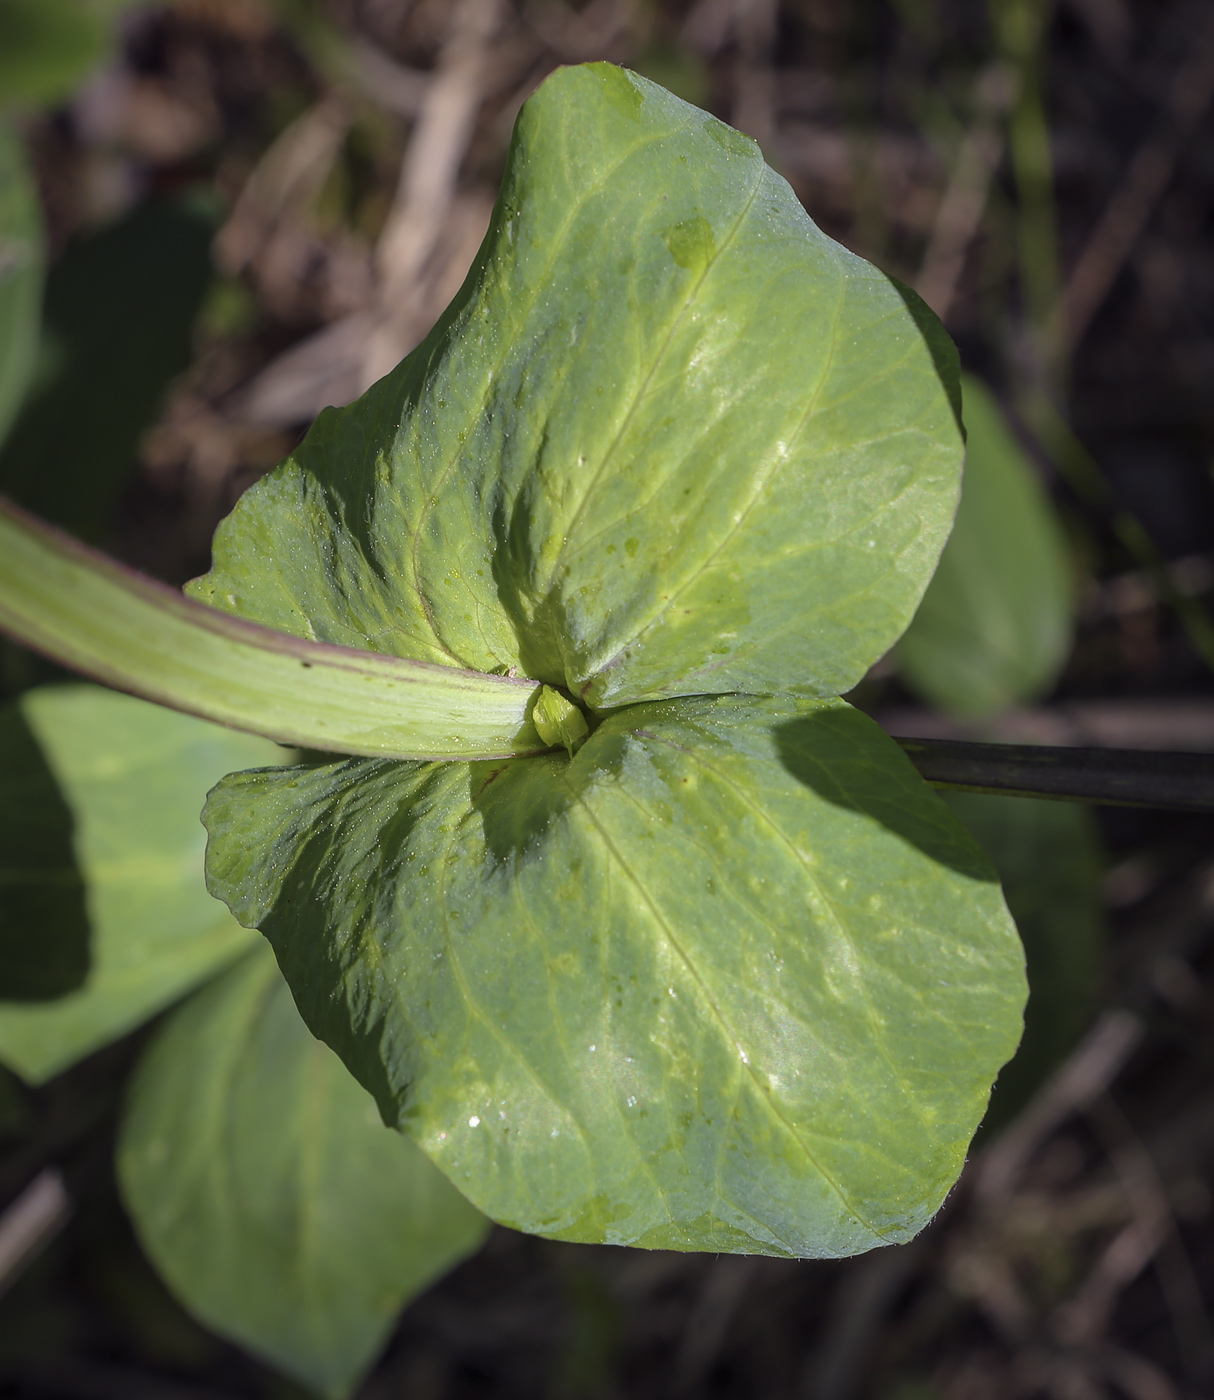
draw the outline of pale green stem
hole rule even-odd
[[[530,711],[540,686],[533,681],[495,676],[307,641],[205,607],[52,529],[0,498],[0,630],[65,666],[160,704],[299,747],[344,753],[401,758],[495,758],[543,751],[546,747],[531,722]]]

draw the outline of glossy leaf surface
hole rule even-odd
[[[961,451],[953,349],[932,315],[908,292],[819,232],[752,141],[645,80],[603,63],[555,72],[522,109],[490,232],[465,286],[427,341],[352,407],[324,412],[297,453],[245,496],[217,534],[214,571],[193,589],[203,601],[303,636],[481,671],[510,669],[564,689],[598,709],[666,695],[782,690],[829,696],[849,687],[904,629],[930,576],[955,510]]]
[[[144,1247],[183,1304],[215,1330],[247,1347],[316,1392],[345,1396],[373,1361],[404,1303],[479,1245],[489,1225],[407,1138],[384,1127],[374,1103],[326,1048],[304,1026],[268,948],[264,946],[175,1011],[146,1052],[132,1083],[117,1156],[121,1188]]]
[[[962,496],[954,529],[923,601],[897,649],[903,676],[912,687],[939,708],[965,715],[986,715],[1041,695],[1052,687],[1069,653],[1074,614],[1074,583],[1066,543],[1054,510],[1032,464],[1010,430],[993,395],[979,380],[963,377],[964,415],[968,441]]]
[[[38,331],[42,291],[43,261],[42,226],[38,200],[19,137],[10,125],[0,119],[0,442],[4,439],[28,385],[38,347]]]
[[[225,771],[273,762],[285,754],[274,745],[91,686],[59,686],[32,691],[0,712],[0,943],[5,983],[0,983],[0,1059],[31,1082],[40,1082],[148,1018],[256,942],[206,891],[202,872],[205,835],[197,816],[206,791]]]
[[[834,1256],[908,1238],[932,1216],[959,1169],[997,1069],[1015,1048],[1024,993],[1020,947],[988,864],[886,735],[843,702],[821,703],[798,715],[778,702],[704,698],[637,706],[608,717],[576,753],[489,764],[406,764],[366,760],[230,776],[208,800],[208,881],[243,921],[268,934],[306,1019],[469,1198],[498,1221],[550,1236],[669,1248]]]

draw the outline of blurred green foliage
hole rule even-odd
[[[4,439],[29,382],[37,347],[43,280],[43,237],[41,211],[20,138],[8,124],[0,120],[0,442]],[[3,38],[0,34],[0,55],[3,51]]]
[[[109,53],[114,42],[116,16],[123,10],[132,8],[139,0],[0,0],[0,105],[47,105],[67,97]]]
[[[965,793],[949,793],[947,803],[986,850],[1000,875],[1006,900],[1024,944],[1030,993],[1025,1015],[1025,1032],[1016,1056],[1001,1070],[983,1126],[986,1132],[1009,1121],[1072,1048],[1087,1027],[1098,1001],[1105,945],[1105,927],[1100,886],[1104,863],[1096,822],[1090,808],[1070,803]]]
[[[1074,620],[1075,589],[1068,547],[1053,507],[1030,460],[1012,432],[992,394],[977,378],[963,377],[967,454],[961,499],[954,528],[921,605],[897,649],[902,676],[913,689],[940,709],[963,715],[985,716],[1043,695],[1052,688],[1069,654]]]

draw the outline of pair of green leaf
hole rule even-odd
[[[526,674],[580,709],[591,735],[570,755],[442,764],[359,759],[232,776],[207,807],[209,887],[269,937],[306,1020],[475,1204],[498,1220],[553,1237],[696,1249],[830,1256],[909,1237],[931,1217],[956,1174],[998,1068],[1015,1047],[1024,992],[1021,951],[989,865],[889,739],[836,697],[894,642],[916,608],[953,519],[962,455],[955,356],[937,322],[913,295],[821,235],[750,141],[642,79],[601,63],[557,72],[522,109],[490,232],[465,285],[426,343],[351,408],[324,413],[298,452],[245,497],[216,537],[214,571],[192,589],[199,600],[300,636],[442,665]]]
[[[147,1251],[179,1297],[199,1318],[324,1394],[342,1395],[367,1368],[406,1300],[479,1243],[488,1225],[405,1138],[384,1128],[374,1104],[330,1052],[307,1033],[265,943],[239,927],[203,887],[199,796],[225,770],[274,758],[272,745],[91,686],[34,690],[0,714],[0,1059],[37,1084],[227,969],[171,1013],[142,1058],[129,1091],[117,1163],[124,1196]]]

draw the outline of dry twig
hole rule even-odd
[[[7,1290],[23,1270],[65,1224],[72,1209],[61,1174],[56,1167],[47,1167],[41,1171],[0,1216],[0,1294]]]

